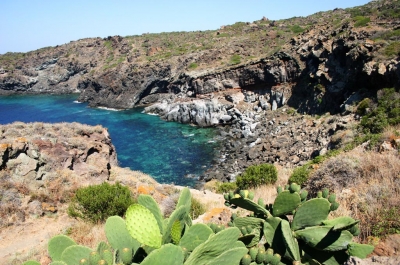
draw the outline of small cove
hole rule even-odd
[[[77,95],[19,95],[17,96],[6,96],[0,97],[0,124],[8,124],[16,121],[27,122],[44,122],[48,123],[69,122],[77,122],[92,125],[99,124],[107,128],[117,151],[120,166],[138,170],[148,174],[161,183],[194,186],[197,178],[210,166],[214,158],[219,143],[215,139],[217,130],[210,128],[200,128],[188,125],[163,121],[159,117],[142,113],[142,108],[117,111],[108,109],[96,108],[89,108],[86,103],[76,103]]]

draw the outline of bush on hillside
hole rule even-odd
[[[385,88],[378,92],[378,105],[362,118],[360,125],[364,132],[365,133],[371,133],[375,134],[380,133],[389,125],[396,125],[400,123],[400,93],[396,92],[394,88]]]
[[[206,212],[206,209],[204,205],[198,200],[192,197],[191,198],[191,202],[190,213],[189,213],[191,218],[194,220],[198,218],[198,217]]]
[[[259,165],[253,165],[247,168],[243,174],[237,177],[236,184],[239,189],[244,189],[253,188],[261,185],[268,184],[274,184],[277,180],[277,171],[274,165],[270,164],[263,164]]]
[[[363,27],[367,25],[368,23],[369,21],[370,23],[370,18],[368,17],[361,16],[357,16],[354,18],[355,22],[354,26],[357,27]]]
[[[111,185],[105,182],[99,185],[92,185],[87,187],[79,188],[76,193],[71,202],[68,209],[68,213],[71,217],[75,217],[95,223],[105,221],[110,216],[118,215],[122,217],[127,209],[134,201],[128,188],[118,183]]]
[[[230,192],[231,191],[235,191],[237,188],[237,184],[234,182],[225,182],[217,185],[217,187],[216,192],[221,194]]]
[[[294,183],[299,184],[297,185],[303,186],[306,181],[307,181],[309,177],[311,172],[310,165],[307,164],[300,167],[297,167],[293,172],[289,178],[289,184]]]

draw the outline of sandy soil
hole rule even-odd
[[[37,253],[46,252],[48,240],[53,236],[64,232],[76,222],[65,214],[61,216],[53,217],[42,217],[40,218],[27,220],[23,225],[13,226],[0,230],[0,264],[12,264],[14,261],[17,265],[20,259],[31,256],[34,257]]]

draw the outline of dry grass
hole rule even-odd
[[[386,127],[381,135],[381,140],[391,142],[395,147],[396,143],[396,139],[398,141],[400,138],[400,124],[399,124],[395,126],[390,126]],[[397,146],[397,148],[400,148],[400,146]]]
[[[72,238],[77,244],[82,245],[89,247],[95,250],[98,244],[98,243],[103,242],[101,241],[108,242],[107,241],[104,229],[104,224],[94,224],[86,222],[79,222],[79,223],[69,228],[67,231],[68,236]]]
[[[314,192],[323,188],[327,187],[338,195],[337,199],[341,205],[338,210],[334,215],[349,215],[356,219],[360,220],[361,235],[358,237],[362,241],[366,241],[369,236],[376,236],[383,237],[390,233],[394,233],[395,229],[400,229],[400,222],[398,218],[400,214],[400,162],[399,155],[394,153],[378,153],[370,151],[368,152],[358,149],[352,151],[326,161],[315,173],[308,182],[308,189]]]
[[[48,253],[47,248],[43,247],[39,247],[41,248],[35,248],[31,249],[28,253],[15,253],[15,256],[9,260],[8,265],[19,265],[29,260],[35,260],[40,261],[40,264],[47,265],[51,262],[50,258],[48,257]]]
[[[292,169],[284,168],[278,165],[276,165],[276,166],[278,173],[278,178],[275,184],[265,185],[260,186],[254,189],[255,197],[254,197],[257,202],[259,198],[262,198],[266,204],[273,203],[277,195],[277,190],[275,189],[279,186],[285,186],[288,182],[288,180],[292,172]]]
[[[27,142],[27,139],[41,139],[46,138],[53,139],[59,142],[63,142],[67,143],[72,147],[78,147],[86,144],[81,139],[76,137],[78,135],[82,136],[96,134],[103,134],[104,129],[101,125],[91,126],[78,123],[62,123],[50,124],[38,122],[34,123],[30,123],[14,122],[15,123],[4,125],[0,125],[0,143],[10,143],[14,140],[21,142]]]

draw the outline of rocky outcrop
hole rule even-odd
[[[287,103],[302,112],[311,114],[328,112],[335,113],[346,113],[346,105],[351,105],[355,101],[350,99],[357,97],[356,102],[367,96],[373,97],[377,90],[387,87],[400,87],[400,60],[383,55],[385,46],[381,41],[374,40],[378,35],[391,30],[378,27],[357,28],[347,22],[340,29],[328,24],[310,30],[292,39],[283,49],[297,59],[303,69],[297,83],[293,88],[293,96]]]
[[[48,182],[53,180],[63,174],[62,172],[69,172],[80,178],[80,182],[100,183],[110,178],[110,168],[117,165],[117,158],[115,148],[112,144],[108,133],[106,129],[99,126],[93,127],[76,123],[68,124],[54,124],[54,125],[39,123],[23,124],[25,123],[15,123],[7,125],[0,125],[0,169],[9,172],[10,180],[15,183],[27,183],[32,190],[38,189]]]
[[[296,114],[288,109],[282,108],[276,111],[254,111],[251,109],[241,111],[235,108],[235,119],[231,126],[226,126],[221,130],[220,134],[222,138],[219,157],[215,159],[214,165],[204,174],[203,178],[207,181],[213,179],[218,179],[222,181],[232,181],[249,166],[255,164],[269,163],[291,168],[305,163],[316,156],[326,154],[328,150],[332,148],[333,144],[333,137],[343,133],[354,125],[355,119],[350,115],[344,117],[334,116],[316,119],[310,116]]]

